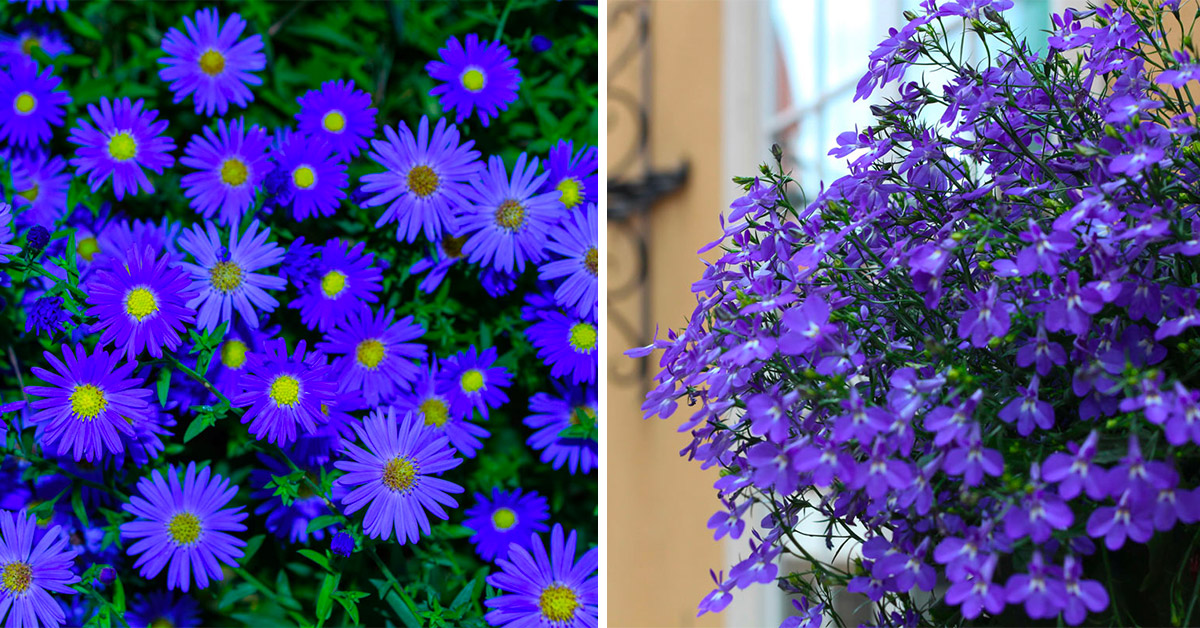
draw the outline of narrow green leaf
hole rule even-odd
[[[91,527],[86,510],[82,501],[82,490],[78,491],[72,491],[71,503],[74,513],[84,527],[85,530]]]
[[[470,580],[463,588],[460,592],[454,599],[451,604],[450,609],[455,610],[467,604],[472,600],[475,588],[475,580]]]
[[[394,588],[385,595],[385,600],[395,613],[398,619],[408,628],[421,628],[422,625],[414,613],[400,596],[396,592]]]
[[[193,419],[184,435],[183,441],[186,443],[190,441],[202,432],[208,427],[212,425],[211,415],[207,414],[203,414]]]
[[[331,515],[321,515],[310,521],[307,527],[307,532],[311,533],[317,530],[325,528],[335,524],[340,520],[337,516]]]
[[[241,564],[248,564],[260,547],[265,539],[265,535],[261,534],[255,536],[248,540],[246,546],[243,551],[243,556],[241,560]]]
[[[98,41],[102,39],[102,35],[94,25],[71,12],[65,12],[61,14],[69,29],[78,34],[84,37]]]
[[[118,612],[124,613],[126,604],[126,598],[123,583],[118,575],[114,583],[114,589],[113,604]]]
[[[308,558],[326,570],[330,570],[330,566],[329,561],[326,555],[309,549],[299,549],[298,553]]]
[[[321,587],[316,604],[316,609],[317,617],[323,620],[328,618],[332,611],[332,595],[336,589],[338,582],[340,578],[340,574],[332,573],[327,573]]]
[[[166,408],[168,393],[173,371],[173,369],[163,368],[160,372],[157,384],[157,389],[158,399],[162,407]]]

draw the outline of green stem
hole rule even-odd
[[[500,42],[503,31],[509,14],[515,1],[513,0],[507,0],[506,4],[498,23],[493,39],[493,41]]]

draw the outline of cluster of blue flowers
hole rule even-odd
[[[793,205],[795,182],[785,173],[764,165],[760,179],[739,179],[746,191],[723,224],[725,251],[694,286],[699,302],[687,328],[630,355],[640,357],[662,348],[662,371],[643,408],[648,416],[671,417],[683,396],[695,410],[681,427],[694,437],[682,454],[724,470],[715,486],[725,507],[708,521],[717,538],[751,536],[750,549],[700,605],[701,613],[724,609],[736,589],[771,582],[803,597],[785,626],[819,626],[838,586],[870,598],[880,626],[955,625],[974,620],[1017,626],[1040,620],[1107,625],[1191,625],[1200,500],[1200,386],[1195,367],[1200,321],[1200,221],[1195,184],[1200,168],[1195,108],[1185,84],[1200,77],[1188,38],[1178,50],[1166,33],[1180,23],[1180,2],[1123,2],[1057,15],[1043,53],[1017,37],[1004,14],[1012,0],[926,1],[872,53],[856,99],[889,86],[896,96],[871,108],[877,119],[868,128],[842,134],[830,154],[847,159],[850,173],[823,187],[813,202]],[[850,540],[835,562],[814,557],[796,527],[806,518],[821,521],[826,547]],[[786,551],[813,565],[801,574],[780,573],[778,557]],[[965,56],[955,26],[965,38],[984,41],[979,59]],[[923,66],[943,70],[921,78],[905,72]],[[762,516],[746,523],[755,504]]]
[[[330,538],[330,552],[343,556],[387,542],[414,544],[432,534],[431,521],[453,518],[464,486],[440,476],[474,458],[508,454],[486,443],[489,414],[523,412],[508,401],[515,374],[488,338],[439,356],[427,340],[427,321],[397,314],[399,295],[386,292],[385,274],[423,275],[418,290],[437,293],[456,264],[480,279],[469,287],[494,299],[530,288],[515,333],[524,335],[552,376],[551,386],[529,399],[525,438],[544,464],[562,473],[589,474],[596,468],[598,264],[597,149],[559,140],[544,159],[521,153],[510,171],[499,155],[484,160],[460,125],[475,118],[486,128],[516,100],[522,79],[517,60],[501,42],[451,36],[426,69],[447,118],[384,126],[380,139],[371,95],[348,80],[329,81],[298,98],[294,128],[266,129],[236,112],[251,105],[269,60],[262,39],[241,16],[206,8],[165,32],[158,78],[207,125],[187,141],[176,165],[175,125],[142,99],[100,97],[75,116],[58,68],[42,62],[72,51],[66,39],[45,24],[26,20],[0,41],[0,252],[0,294],[25,317],[24,338],[49,350],[21,357],[20,387],[0,392],[0,620],[11,626],[75,624],[99,611],[121,613],[130,589],[129,625],[195,625],[202,609],[187,593],[238,573],[255,525],[300,548]],[[478,555],[497,569],[486,581],[504,594],[485,601],[492,625],[595,626],[597,612],[597,549],[576,556],[576,534],[555,523],[546,549],[538,533],[549,531],[550,504],[534,491],[492,489],[461,515]],[[382,209],[375,227],[398,223],[394,249],[425,248],[431,253],[409,269],[391,267],[393,255],[346,235],[308,244],[291,227],[339,215],[348,206]],[[181,447],[224,418],[241,420],[256,468],[223,475]],[[120,202],[155,193],[164,173],[176,167],[187,207],[163,207],[155,220],[126,218]],[[52,140],[71,118],[67,138],[74,154],[53,155]],[[125,583],[116,599],[96,594],[120,576]],[[66,0],[45,7],[67,11]],[[177,422],[191,416],[186,435]]]

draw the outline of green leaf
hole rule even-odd
[[[71,503],[74,513],[85,529],[91,528],[86,509],[82,501],[82,490],[72,491]]]
[[[51,66],[53,62],[44,49],[39,45],[35,45],[30,50],[30,54],[38,63],[43,68]]]
[[[473,579],[468,582],[454,599],[451,604],[450,609],[455,610],[469,603],[474,597],[475,586],[476,580]]]
[[[328,618],[332,611],[332,596],[335,591],[340,578],[340,574],[332,573],[327,573],[321,587],[316,604],[316,611],[318,619],[324,620]]]
[[[359,616],[357,608],[357,604],[359,599],[370,596],[369,594],[359,591],[337,591],[333,594],[333,598],[341,604],[352,621],[357,626],[359,623]]]
[[[339,517],[332,515],[321,515],[310,521],[307,527],[307,532],[311,533],[317,530],[325,528],[335,524],[340,521]]]
[[[218,605],[218,609],[224,609],[236,602],[241,600],[255,593],[256,589],[252,584],[244,582],[225,592],[219,600]]]
[[[118,575],[114,583],[114,587],[113,604],[118,612],[122,613],[125,611],[126,599],[123,583]]]
[[[165,408],[167,403],[167,398],[172,375],[173,369],[164,368],[160,370],[157,386],[158,399],[161,407]]]
[[[183,441],[186,443],[190,441],[206,429],[215,423],[211,414],[201,414],[193,419],[184,435]]]
[[[265,539],[265,535],[261,534],[255,536],[248,540],[243,552],[243,556],[241,560],[241,564],[248,564],[260,547]]]
[[[71,12],[65,12],[61,14],[70,30],[86,38],[99,41],[103,39],[100,31],[94,25]]]
[[[397,594],[396,589],[391,588],[385,597],[385,601],[393,610],[396,614],[397,618],[408,628],[421,628],[422,624],[417,617],[413,609],[409,605],[411,602],[406,593],[403,599]]]
[[[328,558],[325,554],[319,553],[313,550],[307,549],[299,549],[298,553],[308,558],[318,565],[328,571],[331,569]]]

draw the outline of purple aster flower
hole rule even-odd
[[[594,439],[564,438],[559,435],[566,429],[580,423],[580,414],[594,420],[598,416],[597,393],[595,387],[589,386],[564,388],[558,385],[558,394],[554,395],[544,392],[535,393],[529,403],[529,415],[522,420],[526,426],[535,431],[527,440],[529,447],[541,451],[540,462],[551,464],[556,470],[565,466],[571,474],[580,473],[586,474],[599,465],[598,444]]]
[[[471,204],[461,209],[460,224],[465,234],[471,235],[463,249],[471,262],[493,267],[504,272],[523,271],[527,262],[537,263],[546,258],[545,243],[549,232],[557,218],[557,208],[562,208],[558,192],[536,193],[548,174],[537,175],[538,161],[536,157],[527,163],[527,157],[523,152],[517,159],[510,181],[503,160],[495,155],[489,159],[487,171],[471,181],[473,187],[466,193]]]
[[[234,323],[234,307],[239,318],[252,328],[257,328],[259,324],[258,309],[270,314],[279,303],[265,291],[286,288],[286,281],[280,277],[253,272],[276,264],[284,257],[284,251],[274,243],[268,243],[269,229],[258,232],[259,223],[255,219],[239,237],[237,227],[231,228],[229,249],[222,245],[222,238],[215,224],[206,221],[204,230],[198,225],[180,235],[179,247],[193,256],[196,263],[182,263],[181,267],[192,275],[193,287],[200,293],[186,305],[198,309],[197,327],[211,331],[223,322]]]
[[[68,0],[26,0],[26,13],[28,14],[37,9],[44,8],[49,12],[62,11],[66,11],[68,6]],[[19,2],[22,0],[9,0],[10,4]]]
[[[561,191],[561,201],[569,214],[588,205],[598,203],[598,155],[597,148],[592,146],[584,146],[574,153],[572,140],[560,140],[551,148],[545,165],[549,176],[540,191],[547,192],[553,190]]]
[[[401,393],[392,404],[400,414],[411,412],[427,425],[445,433],[453,447],[466,458],[473,458],[482,446],[481,438],[488,438],[490,434],[487,430],[465,418],[452,416],[450,410],[450,402],[448,397],[441,389],[439,378],[440,369],[435,356],[426,368],[421,369],[410,393]]]
[[[439,384],[450,400],[451,415],[456,418],[467,419],[471,418],[473,410],[478,410],[484,419],[488,419],[488,410],[507,403],[508,398],[503,389],[511,385],[512,377],[504,367],[493,366],[497,358],[497,351],[495,347],[489,347],[480,354],[472,344],[469,349],[446,358],[439,375]]]
[[[93,331],[103,331],[98,346],[114,345],[132,361],[146,351],[155,358],[162,358],[164,348],[172,352],[181,342],[180,334],[186,325],[194,322],[195,310],[186,305],[195,295],[183,270],[169,266],[168,256],[155,259],[155,249],[138,247],[129,251],[127,263],[99,271],[88,284],[87,315],[98,317],[98,322],[92,327]]]
[[[373,406],[391,400],[398,390],[409,390],[422,369],[412,361],[423,362],[426,355],[425,346],[411,342],[422,337],[424,330],[410,315],[396,321],[394,310],[373,312],[365,305],[357,312],[351,314],[317,346],[318,350],[335,357],[332,366],[338,374],[338,392],[343,393],[349,390],[361,390],[367,402]]]
[[[26,334],[32,332],[38,335],[45,333],[53,338],[54,331],[63,331],[62,322],[70,319],[63,309],[62,297],[42,297],[36,299],[26,311],[27,316],[25,330]]]
[[[387,141],[372,140],[371,159],[385,168],[385,172],[368,174],[362,177],[363,193],[375,194],[361,204],[366,207],[388,206],[374,225],[378,228],[394,220],[398,222],[396,239],[413,243],[418,233],[424,233],[426,239],[433,241],[457,231],[457,212],[468,203],[465,197],[470,182],[480,170],[479,152],[472,150],[473,139],[460,143],[460,133],[454,125],[447,126],[446,119],[439,119],[431,135],[428,117],[422,116],[415,135],[403,121],[393,130],[385,125],[383,130]]]
[[[79,553],[67,548],[68,538],[60,526],[54,526],[38,539],[36,531],[37,518],[23,510],[16,512],[1,510],[0,515],[0,619],[10,628],[25,626],[60,626],[67,620],[60,604],[50,593],[73,595],[77,592],[70,586],[80,581],[73,560]]]
[[[296,440],[299,426],[308,434],[314,433],[318,426],[328,421],[328,416],[322,409],[322,405],[333,405],[336,397],[335,375],[325,362],[325,357],[318,352],[307,354],[305,340],[297,342],[294,353],[288,355],[286,341],[281,338],[265,343],[263,353],[253,353],[246,356],[246,371],[239,380],[243,391],[231,400],[236,407],[249,408],[241,418],[241,423],[250,423],[249,432],[255,438],[284,446]]]
[[[159,71],[159,77],[168,83],[174,95],[174,102],[179,103],[189,96],[194,97],[196,114],[225,116],[231,102],[243,108],[255,98],[247,85],[261,85],[262,79],[251,73],[263,70],[266,64],[261,35],[252,35],[238,42],[248,23],[235,12],[222,26],[218,12],[213,8],[198,10],[193,19],[183,18],[186,34],[175,27],[170,28],[163,39],[162,48],[165,54],[159,61],[166,66]]]
[[[182,226],[163,217],[159,223],[137,220],[123,220],[108,223],[100,233],[96,234],[96,245],[99,250],[94,253],[92,267],[97,271],[105,269],[111,270],[129,263],[131,250],[141,251],[149,246],[156,252],[161,252],[168,261],[169,266],[174,267],[184,260],[184,255],[177,250],[176,242]]]
[[[238,225],[243,215],[253,205],[257,188],[272,168],[268,158],[269,142],[265,131],[256,124],[247,129],[242,117],[227,124],[224,120],[218,120],[216,134],[211,127],[204,127],[201,135],[194,135],[185,150],[185,156],[180,159],[181,164],[199,171],[182,176],[181,182],[190,207],[206,219],[211,219],[217,213],[217,222],[227,227]]]
[[[53,225],[62,219],[66,213],[67,195],[72,175],[61,171],[66,167],[66,162],[63,158],[38,152],[13,160],[12,177],[14,192],[12,199],[14,206],[22,211],[17,220],[17,224],[24,227],[35,225]]]
[[[121,508],[137,518],[120,526],[122,540],[131,543],[126,550],[129,556],[139,556],[133,566],[143,578],[154,578],[167,567],[167,589],[188,591],[194,576],[197,589],[207,588],[210,580],[224,580],[220,563],[236,568],[246,542],[229,533],[247,530],[242,522],[247,516],[240,507],[225,508],[238,492],[238,486],[230,486],[230,479],[211,473],[211,467],[206,467],[197,473],[195,462],[189,462],[181,483],[176,465],[168,465],[165,476],[157,469],[137,482],[137,493]]]
[[[423,278],[418,287],[427,294],[433,294],[441,284],[449,270],[453,266],[463,258],[462,247],[467,238],[459,237],[443,236],[442,241],[433,243],[431,254],[409,267],[409,274],[415,276],[428,271],[427,275]]]
[[[70,54],[73,50],[69,43],[65,41],[60,33],[46,25],[25,20],[16,24],[13,34],[0,33],[0,65],[7,66],[14,64],[21,60],[28,61],[35,61],[31,53],[34,48],[41,48],[46,55],[52,58],[62,54]]]
[[[592,322],[554,310],[542,313],[538,320],[527,328],[526,334],[530,341],[538,350],[538,357],[548,365],[552,377],[568,379],[573,383],[595,383],[598,360],[597,348],[598,330]]]
[[[365,242],[353,243],[335,239],[325,242],[318,255],[319,264],[315,275],[299,288],[299,296],[288,304],[289,308],[300,310],[301,321],[309,328],[326,334],[343,323],[350,314],[358,311],[364,304],[377,302],[382,278],[381,269],[373,265],[374,254],[364,252]]]
[[[11,206],[7,203],[0,201],[0,265],[9,262],[9,256],[14,256],[20,252],[21,248],[15,245],[9,244],[14,238],[13,223],[13,217]]]
[[[448,39],[445,47],[438,50],[441,61],[431,61],[426,64],[426,71],[434,80],[443,82],[430,91],[430,96],[439,97],[443,111],[456,111],[456,123],[462,124],[475,110],[484,127],[489,126],[490,119],[495,117],[517,98],[517,93],[522,77],[516,67],[517,61],[510,54],[506,46],[499,42],[481,42],[475,33],[466,34],[465,47],[454,35]]]
[[[1109,601],[1108,595],[1103,585],[1095,580],[1081,580],[1083,566],[1074,555],[1068,555],[1065,560],[1063,569],[1066,594],[1063,603],[1063,618],[1066,623],[1073,626],[1078,625],[1084,620],[1088,611],[1095,612],[1103,611],[1108,607]]]
[[[1006,585],[1006,601],[1010,604],[1024,604],[1026,614],[1032,619],[1052,619],[1062,610],[1067,591],[1064,582],[1055,575],[1060,572],[1056,566],[1045,564],[1040,551],[1034,551],[1033,556],[1027,566],[1027,573],[1019,573],[1011,575]]]
[[[554,293],[556,302],[562,307],[574,311],[578,316],[595,320],[598,312],[598,269],[599,265],[598,242],[598,212],[595,204],[589,203],[583,212],[574,212],[563,218],[560,224],[550,231],[545,245],[551,260],[539,266],[539,278],[548,281],[561,279]]]
[[[336,151],[340,159],[346,161],[358,155],[374,134],[376,109],[371,106],[371,96],[366,92],[355,88],[354,81],[337,80],[324,82],[319,90],[311,90],[297,99],[301,109],[296,116],[299,132],[311,138],[322,138]]]
[[[61,78],[53,76],[53,67],[47,67],[39,73],[37,65],[31,61],[18,60],[12,64],[8,72],[0,70],[0,140],[12,146],[33,148],[48,141],[52,133],[50,126],[60,126],[63,121],[63,107],[72,101],[68,92],[55,89],[61,84]]]
[[[512,491],[503,491],[493,487],[491,499],[480,493],[474,495],[475,505],[465,511],[466,519],[463,525],[475,532],[470,539],[475,546],[476,553],[484,560],[489,562],[509,554],[510,543],[527,548],[531,534],[548,530],[545,522],[549,517],[549,509],[546,499],[535,492],[524,493],[519,488]]]
[[[281,177],[282,184],[277,192],[276,202],[281,206],[291,206],[294,219],[301,222],[311,216],[334,216],[341,200],[347,197],[345,189],[348,183],[347,165],[341,161],[331,145],[322,139],[291,133],[273,154],[275,169],[274,175]]]
[[[178,594],[168,591],[155,591],[146,595],[138,594],[134,596],[129,606],[125,619],[131,628],[158,628],[166,625],[175,628],[191,628],[201,626],[200,609],[198,602],[188,594]]]
[[[81,175],[86,173],[92,192],[97,192],[107,179],[112,175],[115,197],[119,202],[128,193],[135,196],[142,188],[151,194],[155,190],[142,169],[148,169],[159,174],[174,163],[174,159],[169,153],[176,148],[173,140],[163,135],[168,125],[166,120],[154,121],[158,114],[157,110],[143,111],[144,101],[140,99],[132,104],[128,98],[121,98],[111,102],[107,97],[101,96],[99,109],[93,103],[87,106],[91,120],[79,118],[78,125],[71,130],[69,142],[79,145],[74,158],[69,161]]]
[[[1038,395],[1039,385],[1039,377],[1034,374],[1028,387],[1017,385],[1017,391],[1022,396],[1011,399],[998,413],[1000,419],[1009,423],[1016,421],[1018,433],[1025,437],[1033,432],[1035,425],[1039,428],[1049,430],[1054,426],[1054,412],[1053,407],[1050,403],[1040,400]]]
[[[333,553],[345,557],[349,557],[355,548],[354,538],[350,535],[343,531],[339,531],[333,537],[331,541],[330,548]]]
[[[394,532],[398,544],[414,543],[432,530],[426,511],[443,520],[449,518],[442,506],[457,507],[457,501],[449,494],[464,492],[461,486],[434,476],[459,466],[463,462],[449,445],[448,437],[439,434],[410,413],[397,420],[394,408],[378,409],[353,428],[363,447],[347,442],[344,453],[349,460],[340,460],[334,463],[335,468],[348,472],[335,481],[349,491],[341,500],[347,515],[367,507],[363,528],[368,537],[388,540]]]
[[[40,410],[29,419],[39,430],[39,441],[49,452],[91,462],[100,459],[105,453],[120,454],[124,451],[121,435],[133,438],[136,424],[150,420],[150,410],[146,401],[152,391],[140,388],[144,380],[132,375],[138,364],[132,361],[119,366],[120,355],[106,353],[98,345],[89,356],[82,345],[72,348],[63,344],[61,361],[49,352],[42,354],[58,373],[33,366],[33,374],[50,386],[26,386],[26,393],[45,398],[32,402],[32,408]]]
[[[484,601],[489,610],[485,618],[492,625],[525,626],[552,626],[556,628],[591,628],[598,625],[598,578],[594,575],[598,568],[598,549],[592,548],[576,561],[576,535],[574,531],[564,537],[562,525],[555,524],[551,532],[548,553],[538,534],[532,534],[528,549],[520,545],[512,545],[507,557],[495,561],[501,572],[487,576],[487,583],[506,593]]]

